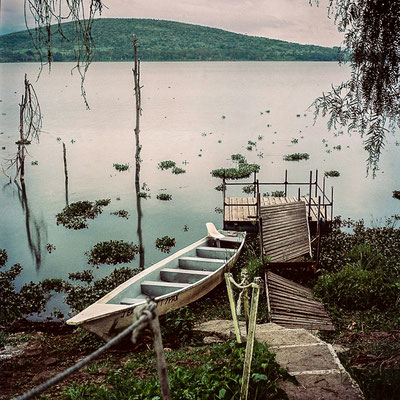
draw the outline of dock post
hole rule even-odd
[[[156,311],[154,318],[150,322],[151,327],[153,332],[154,340],[154,350],[156,354],[157,368],[160,382],[162,397],[163,400],[171,400],[170,388],[169,387],[167,369],[167,365],[165,359],[159,320],[157,312]]]
[[[312,171],[310,171],[309,189],[309,196],[308,207],[309,205],[308,214],[308,218],[310,218],[311,214],[311,199],[312,183]]]
[[[300,187],[298,189],[298,201],[302,200],[301,199],[301,196]]]
[[[331,202],[330,200],[331,204],[331,222],[333,219],[333,197],[334,199],[333,195],[334,197],[333,192],[334,194],[333,186],[331,186]]]
[[[254,346],[254,342],[256,326],[257,313],[259,297],[260,289],[260,282],[259,278],[255,278],[253,284],[250,314],[249,329],[247,339],[242,382],[241,393],[240,400],[247,400],[249,383],[251,370],[251,364]]]
[[[286,168],[285,173],[285,183],[284,181],[285,185],[285,198],[287,197],[287,193],[288,177],[288,172]]]
[[[228,295],[232,316],[234,327],[237,343],[241,343],[241,339],[239,325],[236,313],[235,304],[232,288],[230,280],[230,275],[229,273],[225,273],[224,275],[227,288]]]
[[[316,173],[315,184],[315,197],[317,197],[318,193],[318,169],[316,169]]]
[[[226,193],[226,189],[225,178],[223,178],[222,184],[222,188],[223,204],[223,221],[225,221],[225,217],[226,213],[225,214],[226,204],[225,199]],[[225,225],[224,228],[225,230]]]
[[[320,252],[321,232],[320,221],[320,212],[321,196],[318,196],[318,207],[317,232],[317,236],[318,240],[317,240],[316,259],[316,266],[320,265],[319,264]]]

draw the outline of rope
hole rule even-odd
[[[109,349],[123,339],[127,335],[132,331],[132,339],[136,340],[139,330],[142,330],[154,317],[154,313],[157,306],[155,302],[151,301],[142,308],[138,319],[127,328],[104,345],[81,361],[40,385],[21,396],[14,399],[15,400],[26,400],[38,395],[59,382],[64,380],[90,362],[98,357],[104,352]]]

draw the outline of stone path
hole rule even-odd
[[[288,395],[289,399],[302,400],[343,400],[364,399],[362,392],[344,368],[331,344],[324,342],[304,329],[288,329],[272,323],[257,325],[256,336],[256,341],[268,343],[276,355],[277,362],[298,380],[298,387],[289,382],[282,382],[281,386]],[[229,320],[207,321],[194,329],[208,336],[217,337],[224,340],[234,336],[233,322]],[[241,333],[245,332],[244,323],[241,323]]]

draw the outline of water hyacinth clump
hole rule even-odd
[[[229,179],[235,180],[244,178],[248,178],[251,174],[255,172],[259,172],[260,166],[257,164],[239,163],[238,168],[223,168],[215,169],[210,172],[213,177]]]
[[[186,170],[182,168],[177,167],[173,167],[172,169],[172,173],[176,175],[182,174],[187,172],[186,171]]]
[[[272,197],[285,197],[284,191],[276,190],[278,191],[272,191],[271,194]]]
[[[115,163],[114,162],[113,167],[119,172],[127,171],[129,168],[129,164],[123,164]]]
[[[167,161],[162,161],[158,163],[157,168],[163,170],[171,169],[172,168],[176,166],[176,163],[174,161],[170,160],[165,160]]]
[[[128,219],[129,217],[129,213],[125,210],[117,210],[119,211],[111,212],[110,215],[114,215],[122,218]]]
[[[293,161],[308,160],[309,158],[309,154],[307,153],[294,153],[292,154],[284,155],[283,158],[286,161]]]
[[[161,251],[165,253],[170,253],[172,246],[173,248],[176,244],[176,239],[174,238],[167,236],[167,235],[160,238],[157,238],[155,242],[155,247]]]
[[[160,193],[162,194],[159,194],[155,197],[159,200],[165,201],[169,201],[172,200],[172,195],[170,194],[164,193]]]
[[[72,203],[64,208],[62,212],[56,215],[56,221],[57,225],[62,225],[67,228],[76,230],[83,229],[88,227],[87,219],[92,219],[96,218],[100,214],[101,214],[104,206],[110,205],[111,199],[101,199],[94,202],[86,201],[80,201]]]
[[[101,264],[111,264],[115,265],[121,263],[126,263],[131,262],[139,251],[139,247],[132,243],[121,240],[111,240],[97,243],[89,252],[85,252],[85,254],[88,258],[88,263],[92,265],[97,266]]]
[[[393,198],[398,199],[400,200],[400,191],[398,190],[393,190],[392,195]]]
[[[247,185],[242,188],[242,192],[248,194],[254,193],[255,192],[255,188],[254,185]]]
[[[340,176],[340,172],[336,170],[332,170],[328,171],[325,171],[324,175],[327,177],[338,177]]]

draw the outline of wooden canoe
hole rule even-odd
[[[213,225],[209,223],[207,236],[146,269],[120,285],[84,310],[67,321],[68,324],[77,325],[107,341],[127,327],[133,322],[133,315],[135,308],[145,303],[148,297],[154,298],[157,303],[158,314],[162,315],[172,309],[176,309],[188,304],[204,296],[218,285],[223,279],[223,274],[228,271],[238,258],[245,241],[245,233],[235,232],[218,232]]]

